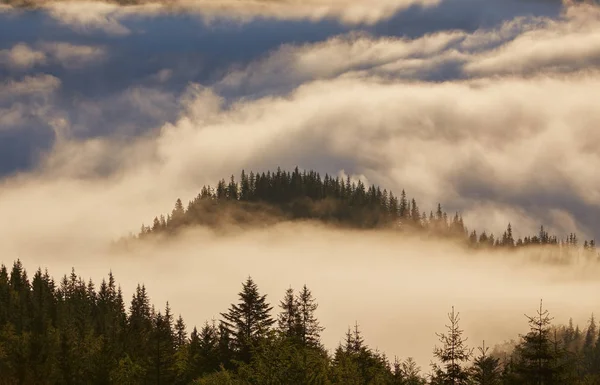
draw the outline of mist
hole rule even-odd
[[[241,283],[250,275],[275,308],[288,287],[299,289],[305,284],[313,291],[319,303],[318,318],[325,327],[323,342],[330,351],[341,342],[347,329],[357,322],[370,346],[386,353],[390,357],[414,357],[427,373],[437,339],[435,332],[443,332],[447,313],[453,305],[461,313],[462,325],[470,346],[479,346],[484,339],[489,346],[514,339],[528,330],[524,313],[533,314],[541,299],[554,317],[554,324],[567,324],[570,317],[583,326],[598,305],[591,293],[600,289],[599,268],[596,263],[585,262],[557,265],[534,262],[526,252],[474,252],[449,242],[419,239],[393,232],[342,230],[310,222],[298,223],[287,222],[263,228],[241,230],[218,234],[207,228],[197,228],[164,242],[146,242],[127,251],[69,245],[40,243],[32,236],[29,249],[18,254],[31,274],[38,267],[49,267],[50,274],[58,278],[74,269],[77,274],[98,284],[111,270],[122,287],[127,305],[137,284],[144,283],[158,311],[168,301],[174,313],[182,315],[190,328],[221,317],[231,303],[236,303]],[[10,254],[3,245],[2,255],[9,262]]]

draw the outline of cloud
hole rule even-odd
[[[21,124],[25,121],[25,112],[26,114],[25,106],[21,104],[16,104],[8,108],[4,108],[0,107],[0,130],[15,126]]]
[[[6,4],[0,4],[0,14],[5,13],[13,13],[14,11],[14,7],[10,5]]]
[[[50,16],[62,23],[72,27],[81,32],[100,30],[110,35],[122,36],[130,34],[132,32],[119,21],[120,9],[119,5],[93,1],[83,1],[79,2],[52,2],[44,5]]]
[[[596,127],[600,120],[591,96],[598,84],[598,71],[575,65],[568,71],[508,75],[491,71],[470,78],[469,66],[499,52],[507,51],[524,36],[541,36],[545,39],[550,28],[594,34],[599,22],[585,8],[571,9],[561,20],[517,19],[495,28],[473,32],[446,31],[415,38],[379,38],[363,33],[353,33],[313,44],[287,45],[242,69],[234,70],[213,86],[192,85],[177,101],[177,93],[137,85],[105,100],[78,100],[72,113],[58,115],[53,121],[65,138],[49,153],[35,174],[66,180],[109,181],[130,200],[129,182],[109,179],[116,176],[135,182],[135,194],[156,189],[156,183],[169,187],[155,204],[159,207],[168,206],[174,196],[194,196],[202,185],[245,168],[292,167],[298,165],[336,174],[342,170],[399,192],[403,188],[418,198],[421,209],[430,210],[438,202],[473,219],[472,227],[499,233],[510,219],[508,214],[498,220],[497,212],[514,213],[514,227],[524,233],[533,232],[543,223],[560,232],[577,231],[588,237],[597,236],[600,193],[595,187],[600,182],[589,165],[598,162]],[[146,207],[143,215],[133,215],[120,232],[135,229],[140,221],[157,213]],[[452,68],[455,74],[442,82],[430,80],[431,74]],[[560,36],[555,44],[568,54],[569,46]],[[141,131],[147,134],[132,142],[132,137]],[[527,56],[520,50],[514,50],[513,57]]]
[[[358,0],[311,0],[302,2],[282,0],[273,1],[265,0],[218,1],[212,0],[139,1],[120,4],[116,1],[73,0],[59,1],[29,1],[25,4],[17,0],[11,2],[15,7],[26,6],[38,8],[60,23],[82,33],[90,34],[96,31],[116,36],[147,32],[143,22],[158,18],[176,18],[185,19],[187,15],[194,15],[208,26],[225,23],[235,28],[237,24],[267,23],[276,22],[313,23],[330,22],[341,28],[366,28],[379,34],[397,35],[414,37],[425,33],[447,29],[458,29],[472,31],[481,27],[488,27],[521,15],[556,16],[563,6],[563,2],[559,0],[507,0],[499,3],[493,0],[372,0],[368,4]]]
[[[103,47],[80,45],[76,45],[64,42],[43,42],[36,44],[37,48],[33,48],[24,43],[19,43],[15,45],[10,49],[0,50],[0,64],[4,64],[10,69],[15,69],[23,71],[29,70],[37,66],[41,66],[54,63],[58,64],[68,69],[73,69],[80,68],[89,63],[96,63],[104,59],[107,55],[106,49]]]
[[[456,30],[432,33],[413,39],[393,37],[378,37],[362,32],[357,32],[336,36],[322,42],[299,45],[285,45],[245,67],[232,70],[216,86],[223,92],[261,95],[286,92],[306,82],[321,79],[333,79],[337,77],[363,77],[377,76],[390,79],[423,80],[435,81],[509,75],[530,75],[541,71],[562,73],[597,68],[600,64],[600,12],[597,7],[582,6],[569,8],[559,20],[536,17],[519,17],[506,22],[495,28],[479,29],[472,33]]]
[[[50,75],[36,75],[34,76],[26,76],[18,80],[10,80],[0,83],[0,170],[5,171],[8,163],[9,171],[12,162],[23,163],[25,159],[31,159],[40,154],[28,147],[27,143],[35,143],[39,146],[38,150],[47,149],[47,144],[38,142],[40,137],[45,138],[52,137],[61,133],[56,123],[60,118],[61,112],[56,110],[53,98],[61,87],[60,79]]]
[[[472,228],[500,233],[509,221],[523,233],[535,232],[542,223],[556,231],[576,231],[588,237],[597,235],[600,195],[596,187],[600,182],[590,166],[600,161],[594,143],[600,144],[595,128],[600,120],[592,96],[599,81],[595,73],[556,78],[541,76],[529,79],[508,78],[449,82],[437,84],[422,82],[392,82],[375,78],[345,78],[309,83],[282,97],[268,97],[228,104],[210,88],[193,86],[181,100],[181,117],[155,133],[127,143],[103,139],[65,141],[52,152],[39,172],[51,180],[43,182],[46,190],[54,189],[51,184],[78,180],[111,185],[120,201],[135,206],[139,195],[150,194],[155,197],[137,209],[132,208],[130,219],[110,228],[120,234],[136,229],[141,219],[154,217],[160,207],[168,208],[175,197],[192,198],[204,183],[214,183],[218,178],[247,169],[302,166],[336,174],[343,169],[398,193],[403,188],[416,197],[422,210],[432,209],[440,201],[451,210],[464,210],[473,219]],[[481,215],[501,210],[507,213],[502,221],[481,221]],[[85,190],[75,193],[82,200],[107,193],[106,188],[93,193]],[[577,218],[576,223],[566,222],[551,213],[565,212]],[[114,210],[123,210],[121,204],[114,204]],[[510,220],[512,211],[520,214]]]
[[[106,48],[102,47],[82,45],[76,45],[64,42],[45,42],[40,44],[41,49],[44,51],[58,63],[69,69],[79,68],[90,63],[97,63],[102,60],[107,56],[107,52]]]
[[[581,6],[576,8],[569,8],[565,16],[566,20],[548,22],[543,28],[533,29],[522,33],[512,41],[492,51],[484,53],[466,65],[465,69],[469,74],[484,75],[519,73],[524,74],[536,73],[542,70],[573,71],[575,69],[581,69],[596,67],[600,64],[600,10],[594,6]]]
[[[0,83],[0,101],[20,96],[28,95],[41,96],[46,96],[56,91],[61,86],[61,80],[51,75],[35,75],[33,76],[27,76],[19,80],[10,80]]]
[[[10,49],[6,50],[0,50],[0,64],[4,64],[10,68],[15,68],[24,70],[32,68],[39,64],[43,64],[46,62],[47,58],[44,52],[38,51],[31,49],[28,45],[20,43],[14,46]]]
[[[324,42],[299,46],[287,45],[282,47],[261,60],[250,64],[247,68],[231,72],[219,84],[225,89],[231,88],[238,90],[272,92],[274,88],[285,86],[294,87],[311,80],[333,78],[351,73],[357,74],[364,73],[369,75],[378,74],[382,75],[392,73],[397,78],[417,78],[419,74],[431,72],[431,67],[423,64],[429,59],[435,58],[440,60],[440,55],[449,48],[465,38],[465,32],[452,31],[425,36],[414,40],[395,38],[375,38],[364,33],[356,33],[334,37]],[[460,54],[456,54],[455,59],[460,60]]]
[[[359,0],[315,0],[303,1],[302,3],[289,1],[245,1],[233,3],[226,3],[206,0],[204,1],[180,1],[175,3],[175,7],[187,11],[197,12],[206,17],[221,17],[225,16],[243,19],[258,17],[285,19],[304,19],[317,20],[325,18],[339,18],[342,22],[350,24],[372,24],[390,17],[399,10],[408,8],[415,5],[424,6],[432,6],[438,4],[439,0],[372,0],[368,5]]]
[[[222,18],[233,19],[244,22],[259,18],[290,20],[307,20],[338,19],[343,23],[352,25],[361,24],[369,25],[388,19],[398,11],[414,6],[430,7],[438,4],[440,0],[372,0],[368,5],[358,0],[312,0],[300,2],[282,1],[247,0],[232,2],[208,0],[196,1],[179,0],[166,3],[164,2],[140,1],[134,5],[122,6],[115,3],[96,1],[54,1],[37,4],[49,11],[50,15],[61,22],[74,27],[81,31],[96,29],[115,35],[125,35],[132,32],[120,21],[131,16],[153,17],[157,15],[171,13],[184,13],[197,14],[207,21]]]

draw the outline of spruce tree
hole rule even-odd
[[[219,332],[214,321],[211,323],[205,322],[199,333],[196,330],[195,335],[192,341],[195,347],[193,352],[195,361],[200,372],[203,373],[209,373],[217,371],[221,364],[227,364],[227,362],[222,362],[220,358],[219,345]]]
[[[470,358],[473,352],[466,345],[466,338],[462,338],[463,330],[459,328],[460,313],[456,313],[453,306],[452,311],[448,315],[449,325],[446,325],[447,330],[447,334],[441,333],[436,333],[443,346],[434,348],[434,356],[441,362],[442,367],[435,367],[444,384],[455,385],[467,385],[469,380],[469,374],[467,369],[463,366]]]
[[[311,292],[305,284],[297,297],[297,306],[300,325],[299,324],[300,337],[303,344],[307,346],[317,347],[320,346],[320,334],[324,329],[320,324],[315,315],[318,305]]]
[[[154,326],[152,336],[150,342],[150,352],[149,356],[151,368],[148,378],[153,384],[172,384],[175,378],[175,352],[176,354],[174,335],[172,327],[172,317],[168,303],[164,315],[158,312],[154,319]]]
[[[300,327],[301,323],[300,316],[298,309],[298,304],[293,289],[289,287],[286,291],[284,298],[279,305],[281,311],[278,316],[278,328],[280,332],[288,338],[300,340],[300,336],[301,332]]]
[[[130,360],[132,361],[134,366],[139,365],[142,371],[146,371],[148,358],[150,354],[150,350],[149,341],[152,335],[153,329],[153,320],[151,312],[150,301],[144,285],[138,285],[132,299],[129,311],[129,315],[127,324],[126,345]],[[124,364],[130,364],[126,360]]]
[[[478,346],[478,354],[474,361],[471,371],[472,379],[475,385],[499,385],[501,380],[501,370],[498,358],[494,358],[488,354],[490,348],[485,346],[485,340],[480,348]]]
[[[535,316],[526,316],[531,329],[527,334],[522,336],[522,341],[516,348],[519,359],[516,365],[516,370],[524,384],[541,385],[559,385],[559,371],[556,367],[556,357],[554,351],[554,347],[551,338],[551,318],[548,311],[543,309],[543,304],[540,300],[540,307]]]
[[[403,189],[401,193],[401,196],[399,204],[399,215],[402,219],[408,216],[408,203],[406,193],[404,189]]]
[[[584,367],[587,372],[592,372],[597,361],[596,356],[595,358],[596,353],[594,349],[598,335],[598,331],[595,319],[592,313],[586,333],[584,341],[583,350]]]
[[[266,296],[259,293],[258,288],[250,276],[248,277],[239,294],[240,302],[237,304],[232,304],[227,313],[220,313],[224,319],[222,323],[225,329],[230,336],[232,344],[240,360],[247,363],[250,362],[252,347],[256,345],[267,333],[275,322],[270,314],[272,307],[266,302]]]
[[[407,359],[400,363],[396,358],[394,366],[394,374],[397,379],[401,379],[397,383],[401,385],[425,385],[426,381],[420,374],[421,370],[417,364],[412,357],[408,357]]]

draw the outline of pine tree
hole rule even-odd
[[[394,365],[395,369],[395,376],[401,378],[399,384],[404,385],[424,385],[426,382],[424,378],[420,374],[421,370],[412,357],[409,357],[401,363],[399,363]]]
[[[180,314],[175,324],[175,345],[176,349],[180,349],[188,343],[188,341],[185,322],[184,321]]]
[[[540,306],[536,316],[526,316],[530,326],[530,330],[526,335],[522,336],[522,342],[517,346],[516,351],[520,360],[516,364],[516,370],[521,380],[526,384],[545,385],[558,385],[559,372],[555,366],[556,359],[552,342],[550,338],[551,326],[551,318],[548,311],[543,309],[543,305],[540,300]]]
[[[494,358],[488,354],[489,348],[485,346],[485,340],[480,348],[478,346],[479,355],[475,358],[471,372],[472,378],[475,385],[499,385],[501,380],[501,370],[498,358]]]
[[[503,240],[503,245],[506,246],[513,247],[514,245],[514,240],[513,236],[512,227],[510,223],[509,222],[506,232],[506,236]]]
[[[195,346],[192,353],[199,372],[200,373],[209,373],[217,371],[221,364],[225,365],[229,363],[221,359],[224,355],[220,353],[220,339],[219,332],[214,321],[211,323],[205,322],[199,333],[196,331],[191,343],[190,344]]]
[[[305,346],[318,347],[320,346],[320,334],[324,329],[319,323],[315,315],[318,305],[312,295],[312,294],[305,284],[297,297],[297,306],[300,324],[299,325],[300,337],[302,342]]]
[[[147,368],[146,361],[150,354],[150,350],[149,341],[152,335],[153,329],[153,320],[151,312],[150,301],[144,285],[138,285],[132,299],[129,311],[129,315],[127,325],[127,350],[130,359],[134,365],[139,365],[142,371],[146,372]]]
[[[175,228],[184,224],[185,215],[185,211],[181,199],[178,198],[176,201],[175,206],[171,214],[171,218],[170,225]]]
[[[455,313],[453,306],[451,311],[448,316],[450,324],[446,326],[448,334],[436,333],[443,346],[434,348],[434,356],[442,363],[443,367],[438,370],[440,376],[444,384],[457,385],[464,385],[468,384],[469,376],[468,370],[463,367],[463,363],[467,362],[470,358],[473,352],[466,345],[466,338],[462,338],[463,330],[459,328],[460,313]]]
[[[172,384],[176,376],[175,365],[175,355],[176,351],[175,340],[175,336],[173,330],[173,323],[171,311],[168,302],[163,316],[159,311],[154,318],[154,326],[151,341],[150,352],[149,356],[152,370],[149,373],[149,380],[156,384]]]
[[[399,205],[399,214],[401,218],[403,218],[408,217],[409,213],[408,212],[408,203],[405,190],[403,189],[402,191],[400,200]]]
[[[583,349],[584,366],[585,370],[591,373],[593,371],[597,361],[596,352],[594,348],[596,344],[598,335],[598,330],[596,322],[593,314],[592,313],[589,323],[585,336],[584,342]]]
[[[418,207],[415,199],[413,198],[411,202],[410,216],[415,225],[420,226],[421,224],[421,216],[419,211],[419,207]]]
[[[298,305],[292,287],[286,290],[284,298],[279,305],[281,311],[278,316],[278,327],[279,331],[289,338],[300,340],[300,315],[298,309]]]
[[[251,358],[251,350],[267,333],[275,321],[270,315],[272,308],[266,301],[266,295],[260,295],[258,288],[250,276],[243,285],[242,291],[238,294],[241,301],[237,304],[232,304],[227,313],[221,313],[223,319],[222,324],[227,331],[231,338],[233,346],[241,361],[248,363]]]

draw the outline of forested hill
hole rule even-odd
[[[398,195],[374,185],[366,186],[362,181],[354,182],[348,177],[343,179],[325,174],[324,178],[317,171],[284,171],[278,170],[259,173],[242,171],[238,182],[232,174],[228,182],[224,179],[220,180],[216,187],[204,186],[199,194],[185,206],[179,198],[170,214],[155,217],[151,226],[142,225],[138,238],[161,234],[173,234],[182,228],[193,225],[218,226],[224,222],[253,225],[285,220],[311,219],[348,227],[361,228],[392,228],[401,231],[416,231],[426,235],[460,239],[475,247],[514,247],[534,245],[551,245],[569,247],[581,246],[588,251],[595,251],[595,240],[581,242],[574,232],[563,238],[555,235],[551,235],[541,227],[538,234],[517,239],[513,238],[513,230],[510,222],[502,235],[489,234],[484,231],[478,234],[476,230],[469,231],[459,213],[448,216],[439,203],[434,211],[423,211],[415,198],[408,198],[404,190]]]

